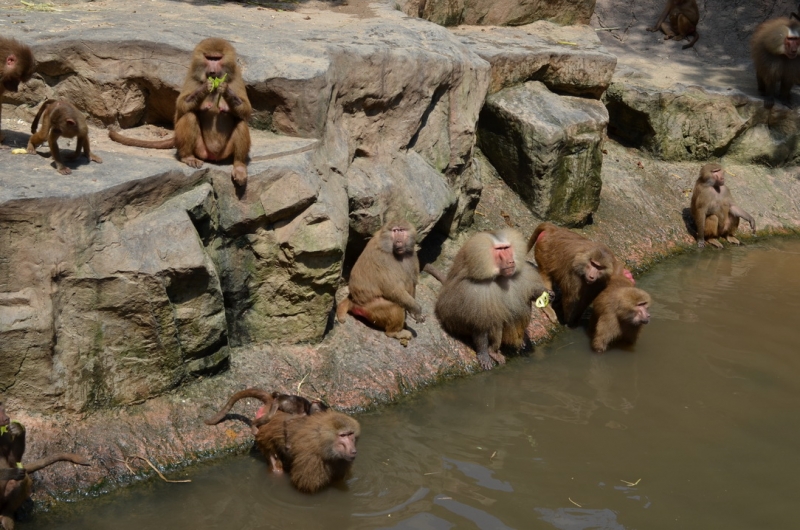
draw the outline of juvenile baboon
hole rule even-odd
[[[791,89],[800,79],[800,60],[797,56],[800,45],[800,21],[790,18],[780,18],[766,21],[757,27],[751,39],[751,55],[756,72],[759,93],[765,97],[764,108],[773,108],[775,93],[786,106],[791,106]],[[775,90],[778,84],[780,89]]]
[[[612,274],[622,274],[622,266],[607,246],[590,240],[570,230],[558,227],[550,223],[542,223],[535,229],[528,242],[528,250],[533,247],[539,272],[546,287],[552,290],[554,283],[560,291],[559,303],[555,304],[556,311],[566,324],[570,326],[577,325],[585,310],[604,287]]]
[[[59,137],[72,138],[77,137],[77,143],[73,154],[65,158],[72,160],[76,159],[82,151],[88,159],[97,163],[102,163],[102,159],[98,156],[91,153],[86,120],[82,113],[69,102],[64,100],[47,100],[42,105],[33,121],[31,128],[32,135],[29,140],[27,147],[28,153],[35,154],[37,147],[47,140],[57,171],[64,175],[71,174],[71,170],[63,164],[57,142]],[[42,119],[42,127],[37,133],[37,129],[40,118]]]
[[[2,67],[0,70],[0,100],[6,91],[15,92],[18,90],[19,83],[28,81],[34,73],[34,57],[29,47],[16,40],[4,37],[0,37],[0,59],[2,62]],[[4,141],[4,135],[0,129],[0,142]],[[0,105],[0,120],[2,112],[2,105]]]
[[[660,30],[665,34],[665,40],[672,39],[679,41],[689,36],[693,36],[693,39],[687,44],[682,47],[682,49],[692,48],[699,38],[699,34],[697,31],[697,25],[699,21],[699,12],[696,0],[667,0],[665,7],[655,25],[646,30],[653,32]],[[669,23],[666,22],[668,17]]]
[[[279,411],[289,414],[296,415],[308,415],[321,412],[325,412],[329,409],[328,405],[319,400],[309,400],[303,396],[288,394],[283,394],[273,391],[272,396],[273,400],[270,406],[265,405],[260,407],[252,424],[255,430],[272,419],[273,416]]]
[[[724,171],[721,165],[716,163],[709,163],[702,167],[694,188],[691,200],[691,212],[697,231],[697,242],[699,248],[704,248],[706,241],[716,247],[722,249],[722,244],[717,238],[724,238],[731,243],[739,246],[740,242],[734,235],[738,228],[740,217],[748,221],[754,235],[756,231],[756,222],[750,214],[733,204],[731,193],[725,184]]]
[[[279,411],[294,415],[307,415],[328,410],[328,406],[319,400],[311,401],[301,396],[274,392],[270,393],[264,390],[256,388],[250,388],[235,393],[231,397],[217,414],[203,421],[207,424],[212,425],[220,423],[240,399],[251,398],[259,399],[264,405],[260,407],[251,425],[254,435],[260,426],[267,422]]]
[[[502,345],[518,348],[524,343],[526,329],[531,319],[531,300],[542,294],[544,286],[534,267],[525,260],[524,240],[518,232],[510,229],[504,229],[499,231],[478,233],[471,237],[456,254],[437,300],[435,312],[443,328],[454,336],[471,338],[481,367],[485,370],[493,368],[492,358],[500,364],[505,363],[505,357],[498,351]]]
[[[180,94],[176,102],[174,137],[159,141],[145,141],[128,138],[110,130],[109,135],[113,140],[126,145],[163,149],[177,147],[177,155],[181,161],[194,168],[202,167],[202,161],[221,161],[233,157],[232,179],[237,186],[245,187],[247,179],[247,160],[251,143],[248,124],[252,111],[240,70],[235,49],[228,41],[218,38],[208,38],[200,42],[193,51],[191,63]]]
[[[342,480],[347,474],[357,454],[357,442],[360,435],[360,425],[354,418],[333,410],[315,414],[298,416],[278,411],[269,422],[259,427],[255,437],[256,446],[270,460],[271,470],[277,474],[287,470],[294,486],[299,490],[306,493],[313,493],[332,483]]]
[[[413,335],[410,330],[404,329],[406,310],[418,322],[424,322],[422,310],[414,297],[419,274],[419,262],[415,251],[416,229],[409,223],[403,220],[387,223],[372,237],[352,268],[349,281],[349,295],[339,303],[336,314],[339,322],[344,322],[348,312],[365,319],[377,328],[384,330],[387,336],[398,339],[404,346]]]
[[[636,342],[641,326],[649,322],[650,316],[648,309],[651,301],[650,295],[643,290],[635,287],[633,282],[624,274],[618,274],[611,277],[606,286],[595,299],[592,305],[593,312],[589,328],[592,339],[592,349],[597,352],[604,352],[610,344],[617,341],[632,344]]]

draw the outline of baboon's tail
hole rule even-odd
[[[162,140],[154,140],[152,141],[136,139],[126,137],[114,130],[109,130],[109,138],[118,143],[129,146],[158,149],[169,149],[175,147],[175,140],[174,135],[170,138]]]
[[[48,466],[56,462],[63,461],[68,461],[80,465],[87,466],[91,465],[89,460],[86,457],[72,453],[59,453],[24,465],[24,469],[30,474]]]
[[[222,421],[237,401],[246,398],[255,398],[261,400],[265,405],[270,406],[273,400],[273,394],[261,389],[255,388],[251,388],[237,392],[229,399],[225,405],[214,417],[203,420],[208,425],[214,425]]]

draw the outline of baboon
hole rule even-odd
[[[589,328],[592,339],[592,349],[597,352],[604,352],[612,342],[616,341],[634,344],[638,337],[641,326],[649,322],[650,316],[648,310],[651,299],[649,294],[643,290],[635,287],[633,282],[623,273],[612,276],[605,287],[595,299],[592,305],[593,312]]]
[[[800,79],[800,59],[797,58],[800,45],[800,21],[790,18],[777,18],[763,23],[757,27],[751,39],[751,55],[756,72],[759,93],[764,97],[764,108],[773,108],[776,91],[782,103],[791,107],[791,89]],[[775,90],[778,84],[780,89]]]
[[[233,157],[232,181],[241,189],[246,186],[247,176],[246,165],[251,143],[248,123],[252,110],[237,60],[236,50],[228,41],[218,38],[208,38],[200,42],[193,51],[191,63],[176,105],[174,137],[159,141],[147,141],[128,138],[110,130],[109,135],[114,141],[131,146],[165,149],[176,147],[178,158],[191,167],[198,168],[202,166],[203,161],[220,161]]]
[[[86,120],[82,113],[69,102],[64,100],[47,100],[42,105],[33,121],[31,128],[32,135],[29,140],[27,147],[28,153],[35,154],[36,147],[47,141],[57,170],[60,174],[67,175],[72,171],[63,164],[57,142],[59,137],[72,138],[77,137],[77,143],[74,153],[66,158],[70,160],[76,159],[82,151],[88,159],[97,163],[102,163],[102,159],[98,155],[91,154]],[[41,129],[37,132],[38,123],[41,117],[42,125]]]
[[[357,454],[357,442],[360,435],[360,425],[354,418],[333,410],[320,413],[298,416],[278,411],[269,422],[259,427],[255,437],[256,447],[269,459],[272,472],[281,473],[285,470],[289,473],[293,485],[299,490],[306,493],[313,493],[332,483],[342,480],[347,474]]]
[[[443,328],[454,336],[471,338],[482,370],[490,370],[493,366],[492,358],[499,364],[505,364],[505,357],[498,351],[502,345],[520,348],[524,342],[526,329],[531,319],[531,300],[541,295],[545,288],[534,267],[525,261],[524,238],[517,232],[509,228],[497,231],[476,233],[466,242],[456,255],[444,282],[436,304],[435,313]]]
[[[560,316],[567,325],[576,326],[586,309],[603,288],[612,274],[622,274],[622,266],[607,246],[590,240],[568,229],[558,227],[550,223],[542,223],[535,229],[528,242],[528,251],[533,246],[540,275],[547,289],[552,289],[554,283],[560,291],[560,303],[555,304],[556,312],[560,311]]]
[[[23,479],[17,480],[0,481],[0,526],[6,530],[14,530],[14,514],[19,508],[30,496],[32,489],[33,481],[29,475],[53,464],[60,461],[69,462],[84,466],[91,466],[90,461],[83,456],[71,453],[60,453],[26,464],[23,470],[25,474]]]
[[[6,91],[16,92],[20,83],[28,81],[33,75],[35,63],[33,55],[29,47],[16,40],[4,37],[0,37],[0,60],[2,60],[2,69],[0,69],[0,100]],[[0,129],[0,142],[4,141],[4,135]],[[0,120],[2,112],[2,107],[0,104]]]
[[[279,411],[294,415],[306,415],[328,410],[328,406],[319,400],[311,401],[301,396],[296,395],[282,394],[275,392],[270,393],[264,390],[256,388],[250,388],[235,393],[231,397],[217,414],[203,421],[208,425],[214,425],[221,422],[239,400],[246,398],[253,398],[261,400],[264,405],[260,407],[251,425],[254,435],[259,427],[267,422]]]
[[[741,217],[750,223],[752,234],[756,234],[756,224],[754,218],[747,212],[733,204],[731,193],[725,184],[724,171],[721,165],[716,163],[709,163],[702,167],[694,188],[691,200],[691,212],[697,231],[697,243],[699,248],[704,248],[706,241],[717,248],[722,248],[722,243],[716,238],[724,238],[730,243],[739,245],[740,241],[733,236],[738,228]]]
[[[413,335],[410,330],[404,329],[406,310],[418,323],[425,322],[422,310],[414,297],[419,274],[419,263],[415,249],[416,229],[408,222],[403,220],[386,224],[372,237],[352,268],[349,281],[349,295],[339,303],[336,314],[338,321],[343,323],[348,312],[363,318],[376,327],[384,330],[387,336],[398,339],[405,347]]]
[[[67,461],[81,465],[87,466],[91,463],[85,457],[71,453],[61,453],[40,459],[23,465],[22,460],[25,449],[25,428],[21,423],[10,420],[5,411],[4,406],[0,402],[0,525],[6,530],[14,530],[14,513],[30,495],[32,486],[32,480],[28,475],[59,461]]]
[[[679,41],[689,36],[693,36],[693,39],[687,44],[681,47],[683,49],[692,48],[699,38],[699,34],[697,31],[697,25],[699,21],[699,12],[696,0],[667,0],[665,7],[654,26],[647,28],[648,31],[653,32],[660,30],[665,34],[665,40],[672,39]],[[669,23],[666,22],[668,17]]]
[[[325,412],[329,409],[328,405],[319,400],[309,400],[302,396],[290,394],[281,394],[273,391],[272,396],[273,400],[271,406],[264,405],[260,407],[253,422],[253,428],[256,430],[262,425],[270,421],[276,412],[280,411],[288,414],[297,415],[308,415],[321,412]]]

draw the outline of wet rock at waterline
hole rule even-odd
[[[501,176],[538,216],[562,225],[577,226],[585,224],[600,202],[602,158],[602,143],[608,121],[606,109],[599,101],[566,96],[559,96],[551,92],[540,82],[528,82],[523,85],[503,90],[488,97],[480,118],[478,135],[480,148]]]

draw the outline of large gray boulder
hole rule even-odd
[[[472,26],[459,26],[452,30],[467,47],[491,64],[491,76],[490,93],[528,81],[542,81],[551,91],[586,97],[599,98],[609,85],[618,59],[603,47],[594,29],[586,25],[570,26],[560,26],[551,22],[541,21],[518,27],[496,27],[484,28]]]
[[[479,125],[479,146],[488,159],[497,169],[500,175],[520,196],[537,216],[568,226],[578,226],[586,223],[599,204],[601,187],[602,143],[608,121],[608,113],[600,101],[553,94],[541,82],[529,82],[519,86],[506,89],[490,96],[481,114]]]
[[[665,89],[619,75],[602,98],[609,111],[609,133],[630,145],[643,149],[664,160],[682,161],[686,160],[705,161],[713,157],[729,156],[736,160],[773,165],[794,164],[800,161],[800,115],[797,111],[778,105],[772,109],[765,109],[762,100],[750,97],[736,90],[718,90],[678,84]]]

